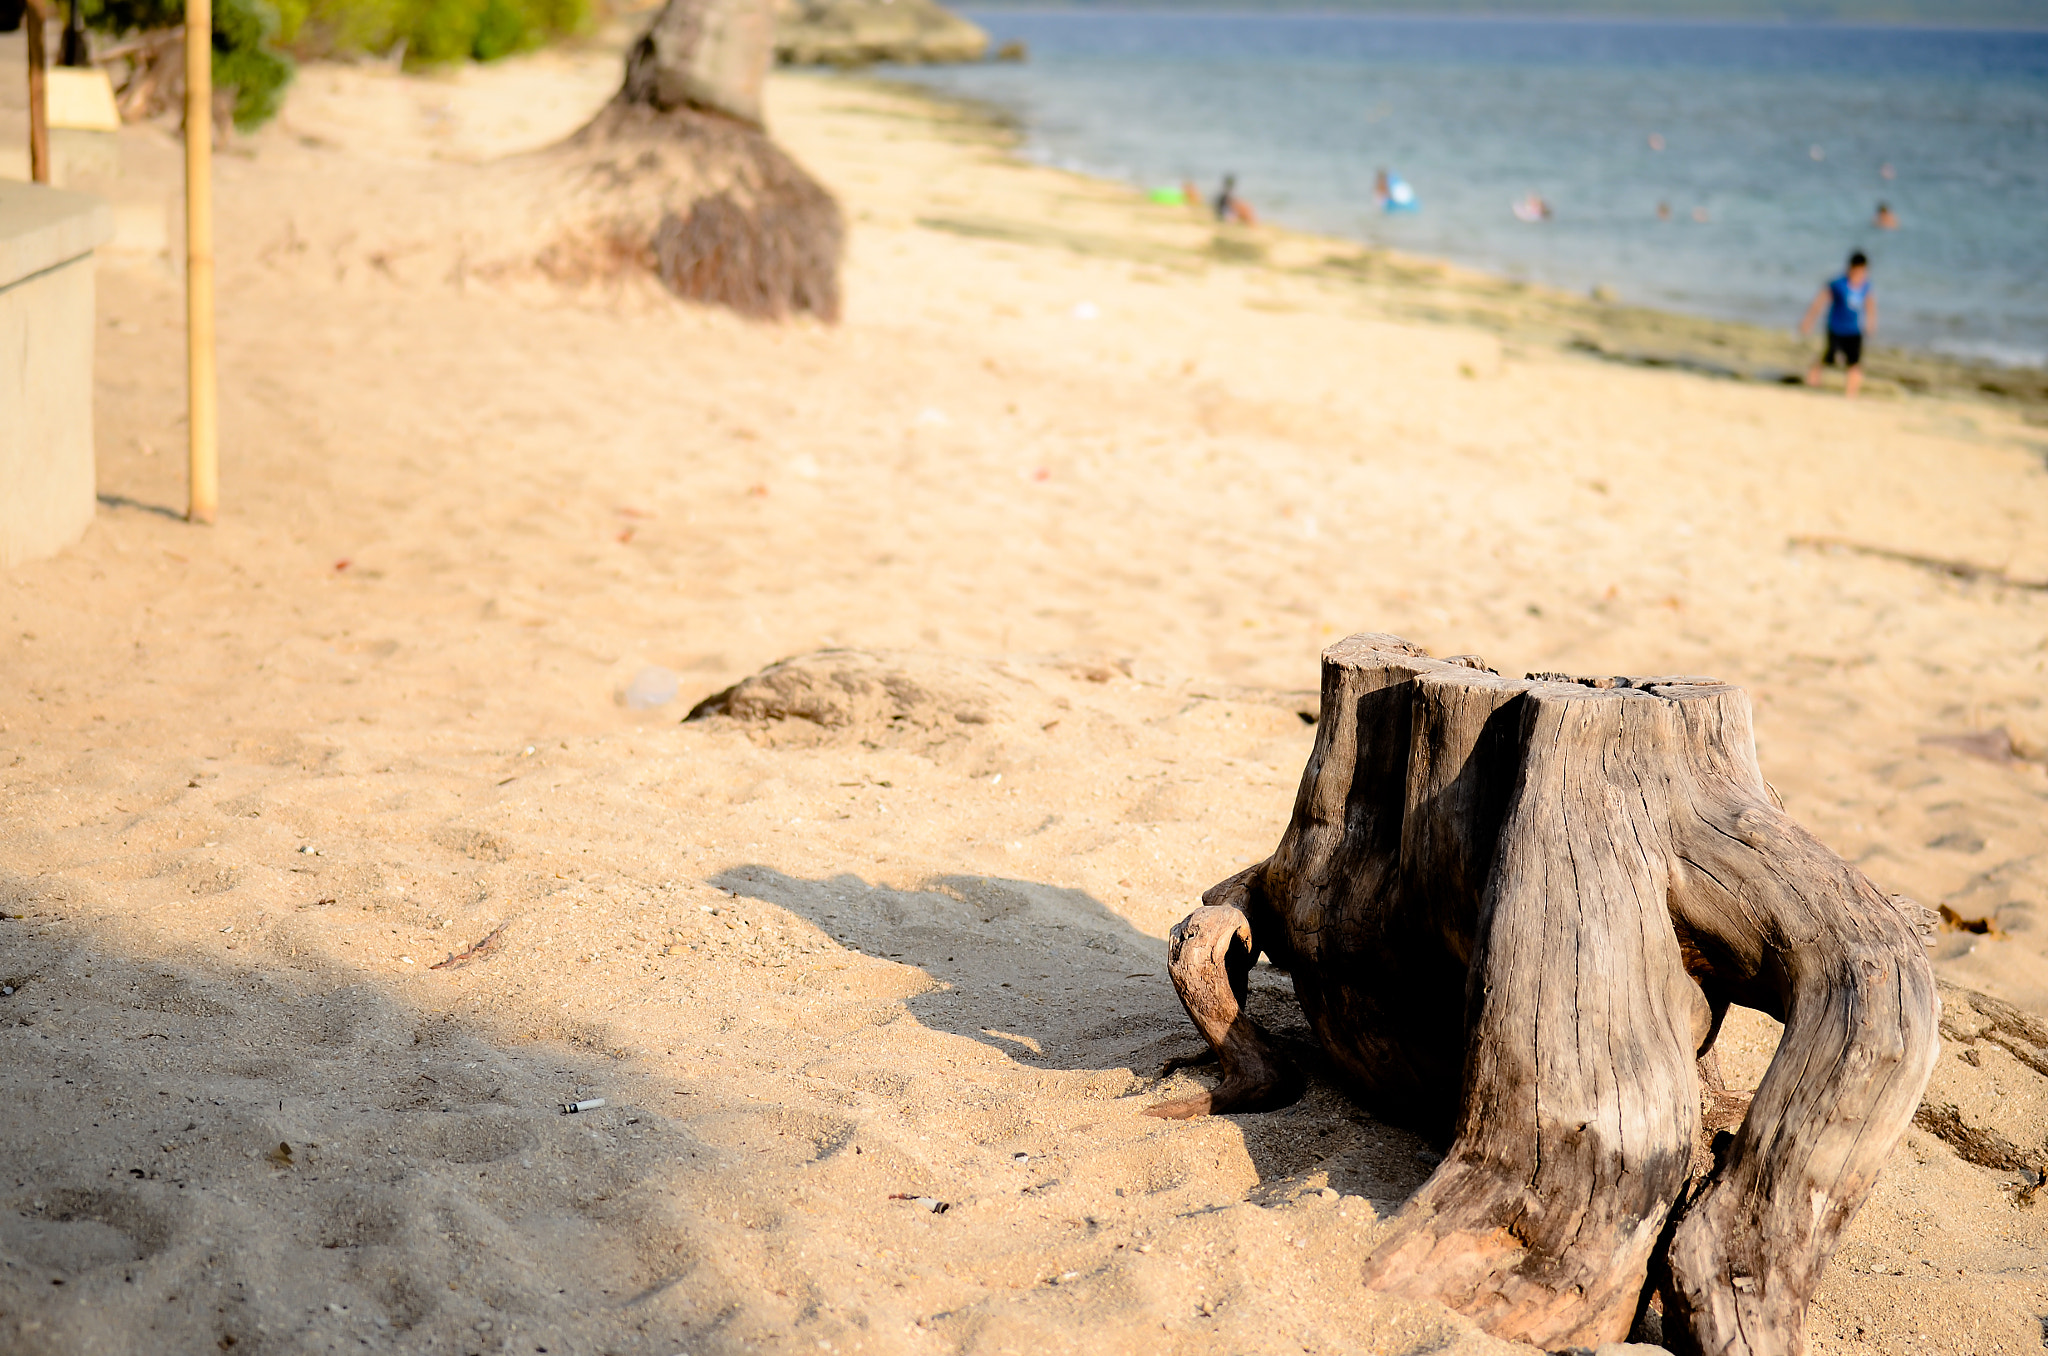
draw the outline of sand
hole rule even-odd
[[[309,67],[281,120],[219,161],[225,515],[212,530],[182,524],[182,343],[177,276],[145,236],[101,267],[100,516],[81,544],[0,583],[0,1099],[0,1347],[10,1352],[1515,1352],[1444,1309],[1364,1294],[1357,1261],[1435,1162],[1435,1148],[1371,1118],[1322,1077],[1291,1110],[1173,1124],[1137,1114],[1208,1076],[1156,1070],[1199,1046],[1164,976],[1162,936],[1208,885],[1272,850],[1309,746],[1318,648],[1349,631],[1382,630],[1514,670],[1713,673],[1751,690],[1764,770],[1794,814],[1881,884],[1985,925],[1939,939],[1943,977],[2048,1014],[2048,593],[1804,541],[1848,542],[2048,579],[2048,438],[2025,405],[1910,396],[1866,400],[1613,363],[1428,307],[1458,271],[1396,260],[1371,284],[1320,264],[1342,246],[1268,230],[1227,235],[1116,187],[1015,163],[1000,128],[875,84],[779,75],[769,90],[775,131],[844,201],[851,225],[844,324],[755,325],[626,283],[580,289],[449,265],[492,239],[472,215],[454,246],[431,229],[487,197],[491,161],[569,131],[610,90],[617,54],[600,44],[435,80],[367,68]],[[1814,1352],[2038,1352],[2048,1309],[2048,1221],[2018,1168],[1981,1166],[1914,1128],[1830,1268],[1810,1321]],[[2048,1164],[2048,1081],[1981,1023],[1953,1025],[1931,1096],[2035,1165]],[[863,695],[812,721],[681,720],[695,702],[787,656]],[[143,213],[175,187],[173,143],[136,127],[105,190]],[[1754,1084],[1775,1039],[1768,1019],[1738,1012],[1723,1043],[1733,1082]],[[621,697],[651,667],[677,675],[674,701],[641,711]],[[1286,976],[1259,971],[1257,1010],[1296,1031]]]

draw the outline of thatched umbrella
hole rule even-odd
[[[547,214],[559,225],[537,262],[552,276],[574,280],[645,266],[678,294],[766,318],[801,311],[836,320],[843,223],[837,201],[769,138],[763,127],[761,92],[773,50],[774,24],[770,0],[670,0],[628,55],[622,88],[587,126],[540,158],[559,192]]]

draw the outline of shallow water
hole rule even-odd
[[[1760,24],[967,9],[999,41],[1019,37],[1031,46],[1028,64],[904,70],[907,79],[1002,106],[1021,118],[1033,158],[1150,187],[1194,179],[1207,194],[1231,171],[1242,195],[1267,218],[1582,290],[1602,285],[1628,301],[1787,328],[1852,247],[1874,257],[1882,341],[2041,366],[2048,353],[2048,33]],[[1414,185],[1422,211],[1389,216],[1372,201],[1374,169],[1385,165]],[[1533,190],[1553,205],[1552,220],[1518,222],[1510,205]],[[1876,202],[1890,201],[1903,224],[1891,232],[1871,224]]]

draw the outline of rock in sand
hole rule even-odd
[[[862,66],[876,63],[935,64],[980,61],[989,48],[989,35],[975,24],[929,0],[779,0],[776,17],[775,56],[784,65]]]

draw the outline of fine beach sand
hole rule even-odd
[[[775,76],[773,130],[843,201],[850,227],[844,323],[756,325],[628,283],[575,290],[491,264],[490,161],[571,131],[615,86],[617,49],[598,43],[441,78],[312,66],[278,121],[219,160],[224,516],[210,531],[182,524],[182,292],[144,229],[100,268],[99,519],[76,548],[0,576],[0,1229],[0,1350],[82,1352],[1520,1352],[1441,1308],[1363,1293],[1357,1262],[1436,1158],[1320,1080],[1286,1112],[1169,1124],[1138,1113],[1208,1074],[1153,1075],[1199,1045],[1164,976],[1163,935],[1209,885],[1272,850],[1310,745],[1319,648],[1369,629],[1518,671],[1713,673],[1751,691],[1764,771],[1795,816],[1880,883],[1985,928],[1940,934],[1941,976],[2048,1017],[2048,592],[2010,582],[2048,580],[2048,430],[2035,407],[1905,395],[1863,400],[1595,360],[1510,324],[1487,280],[1321,241],[1265,230],[1227,235],[1120,188],[1014,162],[1000,127],[880,84]],[[1932,1091],[1951,1133],[1911,1129],[1826,1275],[1809,1323],[1815,1353],[2038,1353],[2048,1317],[2048,1217],[2018,1165],[2048,1162],[2048,1059],[1954,999]],[[809,654],[842,723],[681,720],[694,703],[782,658]],[[124,224],[175,191],[176,143],[148,126],[122,132]],[[1722,1043],[1732,1084],[1753,1087],[1772,1050],[1773,1024],[1738,1012]],[[680,675],[674,702],[637,711],[621,695],[650,666]],[[1258,971],[1256,1011],[1298,1032],[1284,975]],[[1837,542],[2004,571],[1969,579]]]

